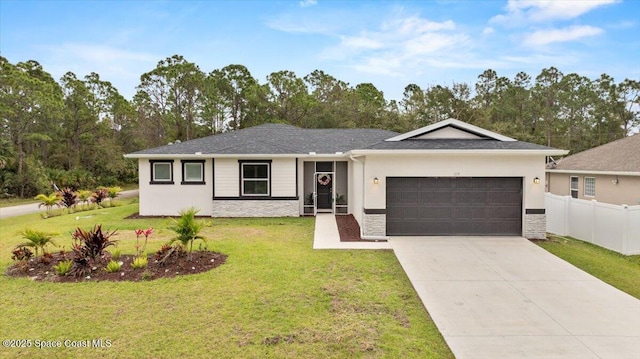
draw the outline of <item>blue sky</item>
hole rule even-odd
[[[32,59],[38,61],[58,80],[68,70],[81,77],[93,71],[114,84],[125,97],[132,98],[141,74],[154,69],[158,61],[175,54],[182,55],[206,72],[232,64],[243,64],[263,84],[270,72],[290,70],[302,77],[318,68],[354,86],[368,81],[384,92],[386,98],[400,100],[405,86],[412,82],[424,87],[437,84],[450,85],[455,82],[475,83],[479,74],[490,68],[510,78],[522,70],[535,78],[543,68],[555,66],[566,74],[574,72],[594,79],[606,72],[619,82],[626,78],[640,79],[640,0],[537,1],[335,1],[313,0],[278,1],[15,1],[0,0],[0,54],[13,63]]]

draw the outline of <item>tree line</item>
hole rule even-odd
[[[262,84],[244,65],[232,64],[208,73],[178,54],[158,62],[154,69],[141,75],[137,91],[132,100],[125,99],[111,83],[92,72],[82,78],[68,71],[58,82],[35,61],[12,63],[0,56],[0,196],[30,196],[51,190],[51,183],[78,188],[137,181],[137,163],[122,158],[122,154],[179,140],[183,141],[269,122],[279,122],[307,128],[380,128],[404,132],[450,118],[456,118],[521,140],[570,150],[574,153],[624,137],[640,125],[640,81],[628,78],[619,83],[606,73],[593,80],[575,73],[565,74],[553,67],[543,69],[535,78],[521,71],[511,80],[490,69],[479,75],[475,84],[459,83],[421,87],[412,83],[405,87],[402,100],[389,100],[371,83],[361,83],[353,86],[318,69],[303,77],[286,70],[271,73]]]

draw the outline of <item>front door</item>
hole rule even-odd
[[[332,201],[333,173],[316,173],[316,192],[317,196],[316,200],[317,210],[332,210]]]

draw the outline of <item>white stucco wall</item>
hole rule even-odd
[[[523,210],[529,208],[544,209],[544,187],[545,172],[544,155],[451,154],[426,154],[424,155],[403,156],[393,155],[367,155],[366,160],[364,180],[365,192],[363,207],[369,209],[386,209],[386,177],[437,177],[524,177],[524,197]],[[535,177],[540,178],[540,184],[532,184]],[[380,181],[376,186],[372,181],[375,177]]]
[[[205,159],[204,174],[205,184],[201,185],[199,184],[181,185],[182,173],[182,166],[180,160],[174,160],[173,165],[173,176],[174,184],[150,184],[151,174],[150,163],[148,159],[139,159],[139,187],[140,191],[139,200],[139,210],[140,214],[145,216],[164,215],[177,215],[181,209],[187,208],[192,206],[200,209],[199,215],[210,216],[212,211],[212,183],[213,177],[211,159]]]

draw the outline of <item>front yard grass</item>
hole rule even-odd
[[[549,241],[535,241],[538,245],[555,255],[596,277],[613,286],[639,299],[640,299],[640,255],[626,256],[589,243],[568,237],[551,236]]]
[[[231,358],[454,358],[391,251],[365,251],[311,250],[314,218],[275,218],[271,219],[206,219],[207,224],[202,233],[208,240],[208,248],[229,255],[226,264],[206,273],[144,282],[99,282],[65,283],[34,282],[28,279],[0,276],[2,295],[0,302],[0,338],[9,339],[90,341],[94,339],[110,340],[110,348],[88,348],[34,349],[0,348],[0,357],[32,357],[65,358],[71,357],[138,358],[212,357]],[[122,219],[138,210],[138,205],[130,200],[121,200],[121,206],[44,219],[35,214],[0,220],[0,269],[3,273],[11,263],[11,249],[22,240],[18,233],[26,227],[60,233],[53,241],[69,250],[71,243],[70,234],[78,225],[85,229],[101,222],[104,229],[118,229],[119,248],[126,254],[135,254],[135,229],[153,227],[155,232],[149,239],[148,252],[152,253],[173,236],[166,219]]]

